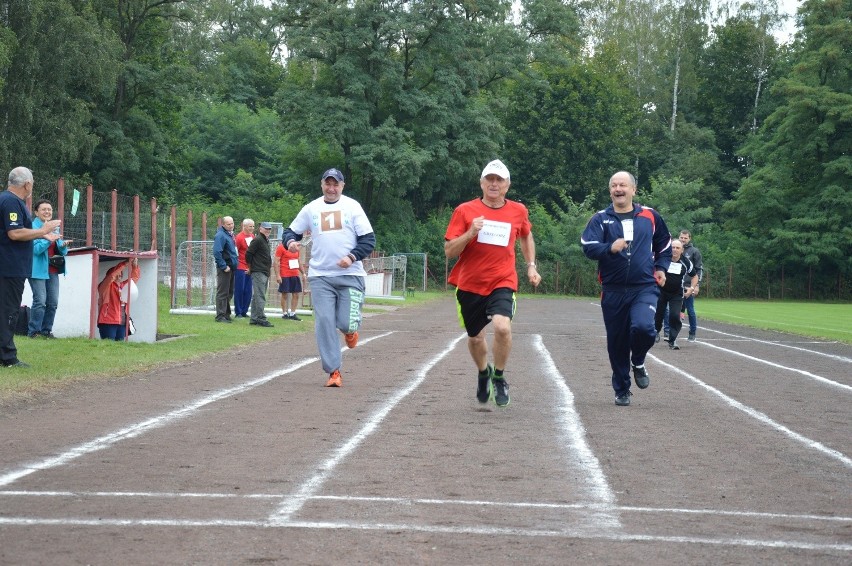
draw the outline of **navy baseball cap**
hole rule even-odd
[[[326,171],[322,176],[321,180],[324,180],[330,177],[332,177],[339,182],[343,182],[344,178],[343,174],[336,168],[331,168]]]

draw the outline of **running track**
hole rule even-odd
[[[366,317],[360,346],[344,353],[344,388],[325,389],[311,332],[115,381],[73,385],[61,394],[2,409],[0,425],[0,564],[184,564],[327,563],[540,564],[643,562],[707,564],[852,563],[852,349],[847,345],[700,321],[699,341],[674,352],[658,345],[649,354],[650,389],[635,390],[631,407],[614,407],[599,306],[590,300],[521,299],[514,325],[514,347],[507,373],[513,401],[505,410],[476,403],[474,372],[451,298],[424,306],[398,309]]]

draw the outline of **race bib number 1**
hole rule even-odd
[[[323,233],[327,232],[338,231],[343,228],[342,217],[342,211],[338,210],[323,212],[320,215],[320,232]]]

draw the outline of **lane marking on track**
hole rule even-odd
[[[611,505],[603,505],[599,503],[559,503],[449,499],[338,495],[314,495],[309,499],[314,500],[400,504],[405,505],[470,506],[543,509],[585,509],[595,511],[611,508],[621,512],[660,514],[683,514],[728,517],[761,518],[771,519],[852,523],[852,516],[821,515],[728,510],[652,507]],[[183,499],[204,499],[261,500],[286,498],[286,494],[261,493],[255,494],[242,494],[215,492],[116,492],[4,490],[0,490],[0,497],[37,497],[98,498]]]
[[[332,474],[336,466],[358,447],[366,438],[376,430],[393,408],[413,391],[418,388],[432,368],[452,351],[456,346],[467,334],[462,334],[454,339],[436,356],[422,367],[414,378],[408,382],[408,386],[398,391],[393,395],[370,417],[359,431],[336,449],[330,457],[319,465],[317,473],[304,482],[294,494],[287,496],[285,500],[269,518],[270,523],[274,525],[282,525],[288,523],[292,515],[300,510],[311,497],[315,495],[325,482]]]
[[[607,510],[616,502],[616,498],[608,483],[599,461],[586,441],[585,429],[575,407],[575,398],[564,377],[559,371],[549,352],[543,343],[541,335],[534,335],[534,348],[538,353],[545,368],[545,372],[562,396],[562,401],[559,405],[560,416],[559,420],[568,449],[583,473],[586,485],[592,500],[603,505],[603,511]],[[622,528],[621,522],[615,513],[606,513],[595,517],[601,524],[595,524],[595,528]]]
[[[788,344],[739,335],[703,327],[698,327],[702,330],[711,332],[743,340],[756,342],[764,344],[792,349],[837,360],[848,363],[852,363],[852,358],[842,356],[818,351]]]
[[[279,525],[260,520],[231,520],[225,519],[195,520],[145,519],[34,519],[7,517],[0,517],[0,525],[21,526],[80,526],[103,527],[242,527],[270,528],[276,527],[335,530],[339,529],[399,532],[420,532],[444,534],[508,535],[513,536],[563,538],[586,540],[603,540],[617,542],[658,542],[678,544],[699,544],[721,546],[851,552],[852,544],[828,543],[816,543],[801,541],[736,538],[720,538],[661,535],[649,535],[622,533],[590,533],[583,529],[532,529],[486,526],[436,526],[388,523],[333,522],[316,522],[294,521]]]
[[[79,457],[108,448],[120,441],[137,437],[149,431],[166,426],[174,422],[191,416],[204,406],[244,392],[264,384],[276,378],[293,372],[312,363],[319,361],[319,357],[311,357],[273,371],[261,377],[233,387],[214,392],[179,409],[142,421],[69,449],[62,453],[42,460],[24,465],[17,469],[0,474],[0,487],[8,485],[32,473],[62,466]],[[392,331],[386,333],[360,340],[360,345],[392,334]],[[342,352],[349,348],[341,347]]]
[[[727,313],[722,313],[722,315],[743,320],[746,320],[752,323],[759,322],[775,324],[796,328],[800,326],[799,324],[786,323],[775,320],[756,319],[749,317],[740,316]],[[841,329],[828,327],[809,326],[808,329],[839,332],[850,333],[850,331],[842,328]]]
[[[794,440],[803,444],[807,447],[818,451],[840,462],[846,466],[852,469],[852,459],[837,450],[828,447],[819,442],[797,433],[775,421],[765,414],[742,403],[730,397],[719,390],[685,371],[664,361],[649,352],[647,356],[663,366],[695,383],[709,392],[717,396],[730,406],[741,411]]]
[[[783,365],[767,360],[726,348],[705,342],[700,342],[701,345],[735,355],[760,363],[780,369],[797,373],[813,379],[822,383],[852,392],[852,386],[840,383],[835,381],[812,373],[807,371]]]

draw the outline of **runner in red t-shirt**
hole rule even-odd
[[[542,281],[535,264],[535,246],[527,209],[523,204],[505,198],[511,183],[508,168],[498,159],[487,164],[481,174],[480,184],[483,196],[460,205],[455,209],[445,235],[445,253],[448,258],[459,258],[447,280],[458,288],[456,292],[460,322],[467,332],[469,350],[479,372],[476,399],[485,404],[493,397],[496,404],[502,408],[510,403],[508,384],[503,375],[511,347],[511,321],[515,311],[518,282],[515,261],[515,240],[520,242],[521,251],[527,264],[527,277],[534,287]],[[494,363],[488,364],[488,348],[485,329],[489,321],[494,323],[494,336],[492,346]]]

